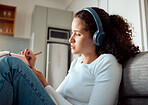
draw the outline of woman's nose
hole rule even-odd
[[[70,44],[71,43],[74,43],[75,41],[73,37],[73,34],[69,39]]]

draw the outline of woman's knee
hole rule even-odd
[[[9,56],[4,56],[0,58],[0,69],[3,69],[9,66],[8,58],[9,60],[10,56]]]
[[[9,56],[5,56],[5,57],[0,58],[0,75],[4,75],[2,76],[7,77],[9,74],[9,77],[15,76],[20,74],[23,75],[32,75],[33,73],[30,69],[30,67],[20,59],[16,57]]]
[[[2,69],[7,68],[8,68],[8,67],[12,69],[18,69],[19,66],[22,66],[26,64],[20,59],[16,57],[8,56],[3,56],[5,57],[1,57],[0,60],[0,69],[4,68]]]
[[[7,62],[20,60],[18,58],[11,56],[4,56],[0,58],[0,62],[2,63],[3,62]]]

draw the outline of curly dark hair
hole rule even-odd
[[[132,57],[133,57],[140,52],[139,47],[134,45],[132,42],[132,29],[129,23],[122,17],[118,15],[110,15],[102,9],[96,7],[92,7],[97,13],[99,16],[101,20],[103,27],[103,29],[105,33],[105,40],[102,46],[97,46],[96,51],[96,52],[98,55],[98,56],[105,53],[109,53],[114,55],[117,59],[119,63],[123,66],[128,59]],[[97,27],[95,21],[93,17],[89,12],[85,10],[82,10],[78,12],[73,16],[79,18],[83,21],[85,22],[85,31],[89,31],[91,36],[93,37],[94,33],[97,31]]]

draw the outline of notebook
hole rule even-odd
[[[8,51],[0,51],[0,58],[4,56],[13,56],[18,58],[25,62],[29,67],[29,65],[28,61],[25,56],[26,55],[12,53]]]

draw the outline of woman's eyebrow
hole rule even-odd
[[[71,31],[76,31],[77,32],[79,30],[73,30]]]
[[[80,32],[80,30],[72,30],[72,32]]]

